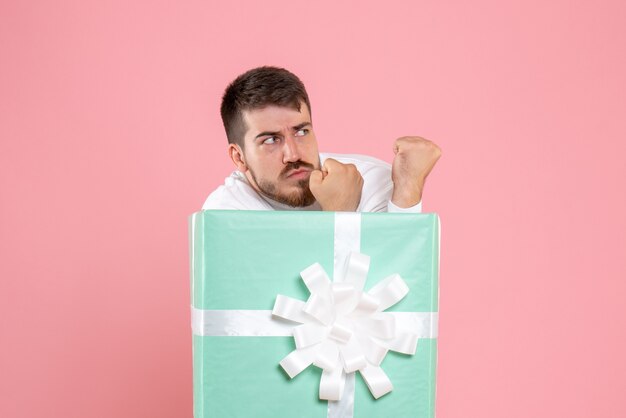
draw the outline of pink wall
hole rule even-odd
[[[416,133],[440,144],[444,154],[428,182],[424,208],[441,214],[443,229],[438,417],[626,417],[626,256],[626,76],[626,7],[623,1],[484,1],[466,2],[386,1],[384,7],[352,2],[330,5],[293,0],[277,2],[194,2],[2,1],[0,14],[0,417],[190,417],[192,404],[187,235],[187,215],[199,209],[206,196],[230,171],[218,110],[222,89],[238,73],[263,63],[285,66],[302,77],[310,92],[319,147],[327,151],[365,153],[391,161],[391,142],[398,136]]]

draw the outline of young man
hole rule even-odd
[[[310,210],[376,212],[420,212],[422,194],[426,178],[441,155],[440,149],[432,142],[419,137],[403,137],[396,140],[393,148],[395,155],[392,165],[370,157],[355,155],[320,154],[312,125],[310,102],[304,86],[297,76],[282,68],[270,67],[259,67],[240,75],[227,88],[222,99],[221,114],[229,143],[227,151],[237,170],[206,199],[203,209],[284,210]]]

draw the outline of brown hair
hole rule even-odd
[[[252,69],[237,77],[226,89],[222,98],[221,109],[221,116],[229,143],[235,143],[243,147],[245,134],[248,129],[243,119],[243,111],[263,108],[269,105],[273,105],[293,108],[299,111],[301,102],[306,104],[310,112],[311,108],[308,96],[302,81],[294,74],[282,68],[267,66]]]

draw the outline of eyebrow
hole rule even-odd
[[[257,139],[264,136],[275,136],[280,134],[280,131],[264,131],[255,136],[255,139]],[[311,122],[304,122],[292,127],[292,130],[296,131],[301,129],[307,126],[311,126]]]

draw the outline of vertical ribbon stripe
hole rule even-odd
[[[360,213],[344,212],[335,212],[334,239],[334,265],[333,276],[334,282],[341,282],[346,275],[348,259],[351,252],[360,252],[361,226],[361,217]]]
[[[354,274],[348,278],[346,273],[351,270],[348,267],[348,261],[351,253],[360,253],[361,227],[361,213],[335,212],[334,239],[334,255],[333,278],[336,283],[346,278],[355,282],[362,281],[361,288],[363,287],[365,281],[366,267],[364,274],[362,266],[364,262],[363,258],[359,258],[353,262],[359,265],[358,274]],[[355,383],[355,372],[346,375],[346,379],[343,396],[337,401],[329,401],[327,414],[328,418],[336,418],[353,417],[354,413]],[[366,265],[369,266],[369,259]],[[341,371],[345,376],[345,371]]]

